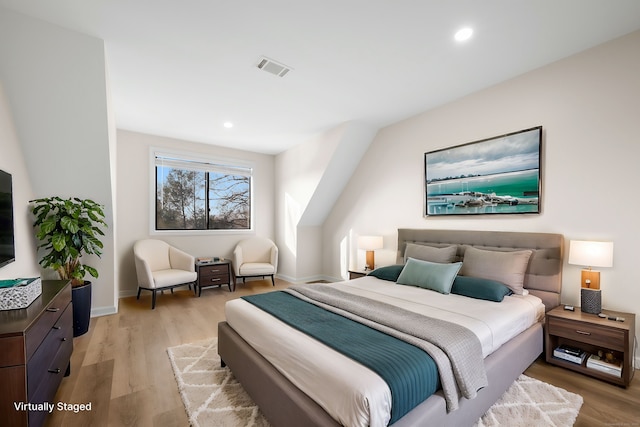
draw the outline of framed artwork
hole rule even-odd
[[[541,166],[542,126],[532,128],[473,142],[425,153],[425,216],[431,216],[513,214],[539,214],[541,210]]]

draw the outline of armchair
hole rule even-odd
[[[160,240],[148,239],[137,241],[133,246],[138,284],[137,300],[143,288],[152,292],[152,309],[155,308],[157,290],[171,289],[173,293],[173,288],[195,284],[197,276],[194,257]]]
[[[244,283],[247,277],[260,277],[271,276],[272,286],[275,286],[274,276],[277,271],[278,255],[278,249],[274,242],[267,238],[257,237],[240,241],[235,248],[233,252],[233,262],[236,278],[242,278]]]

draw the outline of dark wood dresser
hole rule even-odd
[[[0,389],[0,424],[11,426],[41,426],[49,412],[45,410],[26,410],[15,405],[30,403],[31,408],[44,402],[56,405],[53,400],[62,378],[70,373],[70,359],[73,348],[73,318],[71,299],[71,286],[69,281],[52,281],[42,280],[42,294],[26,309],[0,311]]]

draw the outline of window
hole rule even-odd
[[[172,154],[155,153],[155,173],[156,189],[155,230],[251,230],[252,196],[252,168],[244,166],[224,164]]]

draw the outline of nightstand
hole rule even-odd
[[[348,270],[349,274],[349,280],[351,280],[366,276],[371,270],[350,270],[352,269]]]
[[[618,385],[627,387],[634,375],[633,362],[633,354],[635,331],[635,314],[605,310],[602,312],[608,316],[625,318],[623,322],[602,318],[595,314],[581,313],[579,306],[573,311],[564,310],[563,306],[558,306],[546,314],[545,329],[545,356],[548,363],[575,371]],[[622,364],[622,370],[620,376],[587,367],[588,356],[581,364],[563,360],[554,356],[554,349],[561,345],[565,345],[577,348],[589,354],[596,354],[600,351],[612,353]]]
[[[199,297],[203,289],[216,286],[228,285],[230,291],[235,291],[235,282],[230,259],[221,261],[205,262],[196,262],[195,267],[198,277],[194,291]]]

